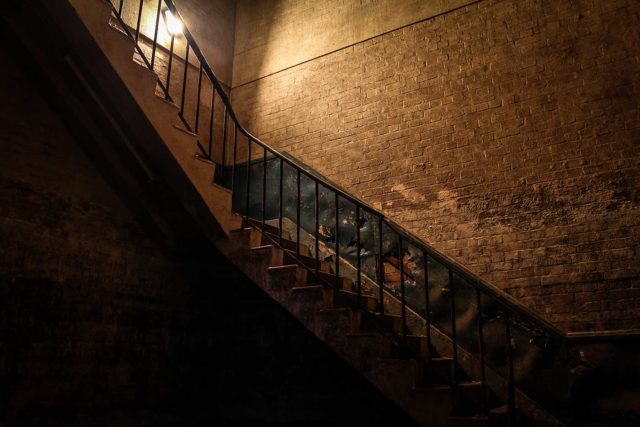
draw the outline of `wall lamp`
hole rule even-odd
[[[179,19],[175,18],[169,9],[165,9],[163,13],[163,17],[166,29],[171,36],[176,37],[182,35],[183,27],[182,23]]]

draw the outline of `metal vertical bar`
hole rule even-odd
[[[222,166],[221,171],[221,177],[224,177],[226,166],[226,155],[227,139],[228,117],[228,113],[226,105],[224,107],[223,136],[222,141],[222,157],[221,162]],[[266,155],[266,147],[265,149],[265,157]]]
[[[457,363],[457,343],[456,322],[455,299],[454,279],[453,272],[450,268],[449,271],[449,284],[450,288],[451,310],[451,317],[452,339],[453,362],[452,371],[452,383],[455,385],[457,382],[458,377],[457,372],[458,368]]]
[[[334,296],[336,296],[341,286],[340,285],[340,235],[339,231],[340,227],[339,212],[339,196],[337,192],[334,192],[335,208],[335,230],[334,234],[335,240],[335,279]],[[337,298],[334,298],[334,302],[335,302]]]
[[[300,180],[301,178],[300,169],[296,167],[297,175],[297,192],[296,215],[296,258],[299,258],[300,254],[300,214],[301,192],[301,187]]]
[[[186,49],[183,78],[183,83],[181,99],[180,114],[182,116],[184,112],[185,97],[186,89],[187,78],[189,62],[189,54],[190,46],[187,42]]]
[[[361,222],[360,213],[360,205],[356,204],[356,261],[356,276],[357,292],[357,296],[358,308],[361,304],[361,233],[360,226]]]
[[[212,148],[213,136],[214,122],[215,100],[216,89],[212,81],[212,93],[211,100],[210,119],[209,126],[208,155],[208,159],[211,160],[212,158]],[[249,165],[250,161],[246,164]]]
[[[157,39],[159,23],[161,8],[162,0],[158,0],[158,3],[155,24],[154,37],[152,46],[151,63],[151,69],[153,70],[154,63],[156,50],[157,46]]]
[[[144,0],[139,0],[139,4],[138,11],[136,26],[135,33],[135,41],[137,45],[137,43],[139,39],[139,35],[141,22],[141,18],[143,9]]]
[[[428,258],[427,253],[423,251],[424,269],[424,275],[425,297],[425,306],[426,310],[425,314],[426,328],[425,332],[427,343],[428,356],[427,357],[428,362],[431,362],[432,357],[431,348],[431,328],[430,309],[429,286],[428,263]]]
[[[171,70],[172,66],[174,51],[174,46],[175,36],[172,35],[171,38],[170,46],[168,63],[167,70],[166,89],[165,94],[165,98],[167,101],[170,97],[170,93],[169,95],[170,90]]]
[[[507,343],[507,352],[508,374],[508,396],[507,400],[508,416],[508,422],[509,426],[515,426],[515,409],[516,405],[515,400],[515,385],[513,364],[512,341],[510,323],[510,314],[507,310],[505,314],[506,337]]]
[[[237,123],[234,123],[233,152],[233,160],[232,169],[231,184],[232,196],[235,190],[236,174],[237,152],[237,139],[238,127]]]
[[[251,138],[247,137],[248,145],[248,152],[246,166],[247,170],[246,173],[246,179],[245,212],[245,226],[249,225],[250,190],[251,172]]]
[[[379,292],[379,302],[380,306],[379,308],[381,317],[384,316],[384,287],[385,273],[384,268],[383,245],[383,220],[381,215],[378,218],[379,231],[378,252],[379,262],[378,260]]]
[[[194,133],[198,133],[199,122],[200,108],[201,86],[202,86],[202,64],[200,64],[199,71],[197,90],[196,110],[195,114]]]
[[[267,172],[266,174],[267,168],[267,151],[266,147],[263,147],[263,166],[262,189],[262,198],[261,221],[261,229],[264,234],[265,223],[266,217],[266,178]]]
[[[315,269],[315,283],[319,285],[319,184],[317,179],[315,179],[315,226],[314,230],[315,244],[315,261],[314,265]]]
[[[279,187],[279,207],[278,236],[280,246],[282,242],[283,212],[283,178],[284,172],[283,170],[284,166],[284,162],[282,157],[280,157],[280,164]]]
[[[403,241],[402,236],[398,235],[399,253],[400,282],[401,298],[401,305],[402,327],[402,334],[404,339],[406,339],[407,333],[406,310],[405,287],[405,280],[404,267],[403,256],[404,258]]]
[[[479,344],[480,360],[480,364],[482,387],[482,403],[484,412],[487,412],[488,409],[487,404],[487,390],[486,383],[485,360],[483,331],[482,305],[481,304],[481,293],[479,288],[476,288],[476,301],[478,309],[478,334]]]
[[[118,15],[121,17],[122,15],[124,0],[120,0],[120,3],[118,11]]]

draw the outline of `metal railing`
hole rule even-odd
[[[275,243],[292,240],[296,247],[292,254],[297,260],[303,256],[300,252],[303,233],[311,235],[313,266],[306,265],[318,281],[321,274],[321,241],[324,251],[333,253],[331,285],[336,293],[341,291],[341,272],[349,265],[355,270],[355,292],[359,301],[365,294],[378,299],[377,317],[401,316],[402,328],[398,338],[402,343],[411,334],[425,337],[429,350],[427,363],[431,360],[437,346],[440,353],[449,353],[453,359],[452,388],[471,377],[479,378],[482,388],[482,409],[487,411],[498,402],[505,402],[510,423],[516,423],[516,386],[536,399],[546,393],[545,377],[537,379],[540,363],[544,364],[547,377],[553,376],[565,368],[548,363],[548,359],[562,356],[564,334],[515,300],[439,252],[373,208],[317,174],[301,163],[271,148],[249,132],[240,124],[224,89],[189,30],[183,25],[182,33],[160,40],[166,9],[177,21],[184,22],[172,0],[159,0],[149,12],[153,18],[153,28],[141,29],[145,4],[143,0],[112,0],[113,14],[122,29],[136,44],[136,50],[141,62],[159,75],[158,85],[165,99],[179,106],[179,115],[187,130],[197,134],[200,156],[217,164],[217,180],[228,184],[234,195],[234,207],[245,218],[245,224],[273,231]],[[283,233],[284,218],[290,218],[296,229],[286,237]],[[492,386],[489,377],[502,379],[506,387]],[[268,214],[267,201],[277,204],[273,215]],[[268,179],[269,170],[278,175],[275,180]],[[442,350],[442,342],[451,342],[448,350]],[[376,285],[365,290],[364,284],[371,281]],[[175,80],[175,72],[181,73],[181,80]],[[462,368],[461,353],[466,364]]]

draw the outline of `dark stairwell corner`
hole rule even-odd
[[[132,426],[149,425],[202,426],[235,425],[321,426],[334,425],[412,425],[407,416],[245,277],[215,249],[189,235],[190,244],[185,245],[179,228],[164,238],[115,177],[103,173],[82,148],[88,141],[79,141],[68,126],[69,112],[53,108],[41,97],[38,72],[23,66],[20,52],[1,45],[0,184],[0,426]]]

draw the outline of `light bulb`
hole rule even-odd
[[[172,15],[169,9],[164,11],[165,23],[168,33],[173,36],[177,36],[181,34],[183,29],[182,23]]]

